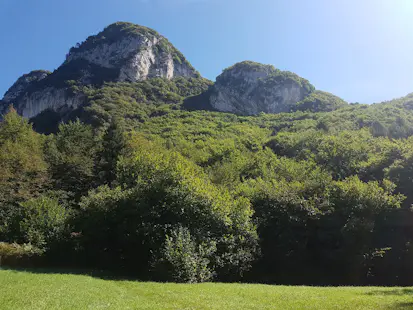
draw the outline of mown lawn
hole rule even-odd
[[[10,270],[0,270],[0,309],[176,309],[326,309],[413,309],[413,288],[341,287],[323,287],[279,286],[244,284],[222,284],[212,283],[191,285],[187,284],[170,284],[112,280],[106,280],[83,275],[44,273],[38,273]]]

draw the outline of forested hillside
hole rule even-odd
[[[201,80],[155,80],[139,83],[112,83],[98,89],[88,88],[89,103],[79,115],[82,119],[61,124],[55,134],[43,135],[35,132],[30,124],[11,109],[0,124],[1,206],[1,240],[18,245],[1,244],[5,264],[34,263],[110,269],[144,278],[184,281],[241,280],[286,283],[352,284],[409,284],[413,270],[411,266],[412,216],[410,206],[413,201],[411,173],[413,166],[411,96],[377,105],[351,105],[332,112],[299,112],[269,115],[243,116],[217,112],[199,111],[190,112],[180,109],[183,98],[201,92],[207,85]],[[46,119],[35,126],[45,126]]]
[[[232,92],[220,85],[198,76],[153,77],[144,80],[85,83],[75,80],[62,80],[66,93],[81,99],[81,105],[55,109],[49,107],[29,120],[21,117],[11,104],[0,123],[0,253],[2,264],[10,266],[53,266],[109,270],[136,278],[185,282],[222,281],[243,281],[290,284],[316,284],[329,285],[348,284],[413,285],[413,177],[413,95],[374,105],[349,104],[334,95],[317,90],[307,81],[294,74],[244,61],[251,84],[251,76],[265,76],[254,81],[254,97],[258,107],[282,90],[290,93],[276,102],[280,105],[288,99],[288,105],[275,107],[288,111],[276,114],[262,113],[249,116],[219,112],[212,105]],[[297,93],[305,98],[294,103]]]

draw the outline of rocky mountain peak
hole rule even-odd
[[[89,37],[82,43],[77,45],[70,50],[66,58],[66,64],[79,59],[85,60],[92,64],[105,68],[114,69],[118,71],[117,81],[129,81],[133,82],[147,79],[153,77],[162,77],[170,79],[177,76],[192,77],[200,76],[199,74],[189,63],[185,58],[169,41],[154,30],[149,28],[129,23],[119,22],[106,27],[101,33]]]
[[[31,118],[46,110],[51,110],[61,114],[85,104],[85,97],[80,93],[72,94],[71,85],[93,85],[98,86],[106,82],[135,82],[157,77],[171,79],[177,77],[201,77],[198,73],[178,50],[164,37],[152,29],[126,22],[118,22],[110,25],[96,35],[90,36],[83,42],[70,49],[63,64],[52,73],[45,71],[34,71],[21,77],[7,92],[0,104],[0,112],[8,105],[13,104],[17,111],[25,117]]]
[[[266,65],[250,61],[244,61],[235,64],[227,69],[223,70],[222,74],[217,77],[216,81],[222,85],[233,83],[236,80],[254,83],[258,81],[258,79],[267,77],[276,70],[273,65]]]
[[[304,79],[293,73],[286,71],[282,71],[270,65],[265,65],[250,61],[245,61],[236,64],[229,68],[225,69],[221,75],[217,77],[215,85],[213,86],[209,100],[212,107],[219,111],[230,112],[243,115],[254,115],[261,112],[272,113],[290,112],[292,106],[301,101],[315,90],[314,86]]]
[[[25,74],[18,79],[9,89],[5,94],[3,100],[3,101],[10,102],[17,98],[29,88],[34,83],[41,80],[45,78],[51,73],[50,71],[42,70],[34,70],[27,74]]]

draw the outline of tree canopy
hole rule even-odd
[[[35,253],[49,263],[86,268],[102,268],[146,279],[188,282],[244,280],[269,283],[304,284],[350,284],[411,285],[412,266],[411,262],[413,185],[411,176],[413,161],[413,130],[412,95],[376,105],[347,104],[330,94],[315,91],[291,113],[244,116],[208,111],[186,111],[184,99],[207,91],[212,82],[197,78],[172,80],[156,79],[134,83],[109,83],[99,87],[71,85],[72,91],[85,93],[87,104],[46,135],[35,132],[30,123],[11,109],[0,122],[0,241],[30,245],[30,258]],[[36,128],[46,128],[48,117],[32,120]]]

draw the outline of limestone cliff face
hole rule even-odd
[[[270,113],[278,113],[291,111],[291,107],[302,100],[314,91],[314,87],[306,80],[290,72],[280,71],[269,65],[264,65],[247,61],[236,64],[225,70],[217,79],[215,84],[211,90],[211,94],[209,98],[210,104],[213,108],[219,111],[236,113],[242,115],[254,115],[261,112]]]
[[[109,26],[97,35],[89,37],[82,44],[78,44],[70,50],[63,65],[52,73],[40,70],[23,75],[6,93],[0,105],[0,112],[12,104],[20,114],[27,118],[31,118],[48,109],[59,112],[77,108],[85,102],[85,96],[80,94],[74,95],[70,87],[75,82],[77,86],[93,84],[97,86],[105,82],[111,82],[128,81],[133,82],[155,77],[171,79],[175,77],[198,77],[199,73],[195,70],[178,50],[165,38],[152,29],[128,23],[116,23]]]
[[[38,81],[39,81],[47,77],[50,73],[49,71],[41,70],[36,70],[22,76],[13,84],[5,94],[3,100],[7,102],[10,102],[14,100],[20,96],[32,85]]]
[[[80,106],[86,102],[86,97],[82,94],[71,94],[68,90],[60,88],[48,87],[40,91],[34,92],[30,94],[26,94],[20,98],[19,103],[15,107],[18,113],[24,117],[29,119],[36,116],[42,112],[46,110],[51,110],[64,113],[65,112],[72,109],[75,109]]]
[[[79,59],[86,60],[91,63],[106,68],[117,69],[119,73],[116,81],[130,81],[132,82],[144,80],[152,77],[161,77],[171,79],[178,76],[195,77],[199,75],[193,67],[188,63],[180,52],[166,39],[151,29],[144,27],[127,23],[116,23],[108,27],[96,36],[89,37],[84,43],[72,48],[66,59],[66,63]]]

